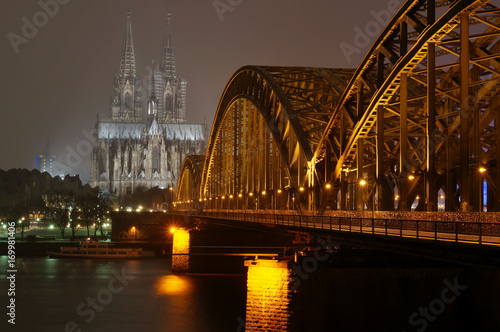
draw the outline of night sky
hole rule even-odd
[[[46,143],[50,140],[50,152],[57,153],[60,164],[70,166],[72,174],[79,173],[83,181],[88,181],[89,171],[88,139],[84,132],[93,130],[97,112],[102,119],[108,117],[115,73],[118,69],[122,52],[127,7],[131,8],[136,65],[141,79],[145,79],[152,60],[159,62],[168,10],[172,13],[173,39],[178,73],[188,81],[187,116],[189,122],[203,123],[205,117],[210,130],[219,99],[231,75],[243,65],[266,65],[350,68],[359,64],[376,37],[369,37],[369,45],[357,43],[360,52],[348,58],[341,49],[342,42],[355,47],[356,28],[364,30],[370,21],[375,29],[381,26],[372,14],[387,9],[393,4],[401,5],[403,0],[301,0],[190,0],[140,0],[64,0],[53,17],[41,13],[42,9],[38,1],[2,0],[0,27],[2,38],[0,53],[1,88],[0,93],[1,121],[0,169],[21,168],[35,169],[35,155],[46,150]],[[23,28],[26,21],[33,23],[35,18],[40,26],[35,33]],[[213,4],[219,4],[219,14]],[[40,0],[49,3],[56,0]]]

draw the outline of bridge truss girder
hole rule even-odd
[[[487,1],[415,1],[406,2],[384,30],[359,67],[338,102],[314,156],[313,168],[325,170],[325,183],[332,184],[323,201],[323,208],[394,210],[408,210],[418,196],[417,209],[436,211],[439,203],[444,201],[446,210],[478,211],[482,194],[482,179],[488,183],[488,210],[499,210],[500,160],[497,147],[500,115],[499,102],[500,78],[500,11]],[[487,171],[481,175],[478,171],[481,166]]]
[[[200,200],[199,194],[199,190],[201,182],[202,172],[205,159],[205,155],[189,155],[184,158],[178,182],[176,194],[176,199],[174,203],[174,206],[181,205],[192,206],[190,205],[196,203]]]
[[[298,195],[299,188],[312,187],[319,175],[311,172],[311,161],[322,134],[328,122],[331,112],[352,74],[353,70],[331,70],[315,68],[264,67],[248,66],[240,69],[233,75],[224,92],[218,108],[208,145],[200,191],[202,199],[207,200],[209,205],[215,207],[250,208],[293,208],[303,202],[306,208],[309,200],[306,194]]]

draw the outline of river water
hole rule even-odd
[[[247,261],[248,274],[180,273],[172,272],[172,261],[165,259],[131,260],[84,260],[33,258],[18,258],[16,262],[17,274],[15,285],[15,325],[8,324],[7,307],[8,301],[7,256],[0,256],[0,305],[3,309],[0,331],[83,331],[242,332],[246,320],[246,331],[299,332],[362,331],[427,331],[500,331],[500,271],[496,269],[476,269],[412,263],[387,264],[377,258],[376,264],[370,263],[370,255],[367,253],[336,261],[331,268],[315,269],[310,259],[290,265],[276,260]],[[242,265],[242,262],[227,264],[220,257],[196,256],[179,263],[178,268],[186,265],[201,266],[203,261],[205,266]],[[363,259],[358,265],[353,263]]]
[[[246,275],[214,274],[175,274],[171,272],[171,263],[167,260],[156,259],[123,261],[77,260],[38,258],[18,258],[16,262],[18,272],[16,281],[15,296],[16,309],[15,326],[7,322],[8,286],[6,278],[7,256],[0,256],[0,278],[2,306],[2,321],[0,325],[0,331],[140,331],[205,332],[237,331],[245,316],[246,282]]]

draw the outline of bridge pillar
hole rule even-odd
[[[401,211],[407,211],[408,209],[407,205],[408,197],[408,155],[407,148],[408,150],[407,115],[407,99],[408,95],[407,82],[407,73],[401,73],[400,100],[401,98],[400,107],[400,158],[399,163],[400,163],[399,192],[399,204],[398,209]]]
[[[436,87],[435,64],[435,44],[430,42],[428,46],[427,67],[428,74],[427,77],[428,80],[427,85],[427,97],[428,101],[427,106],[428,110],[427,111],[427,161],[426,166],[427,170],[426,183],[426,193],[425,198],[427,207],[427,211],[437,211],[437,195],[435,183],[435,179],[436,157],[435,153],[436,149],[435,143],[436,125]]]
[[[470,97],[469,80],[469,65],[470,61],[469,46],[469,15],[466,11],[461,14],[461,42],[460,59],[461,75],[460,92],[461,96],[460,115],[460,166],[461,172],[460,195],[460,199],[461,211],[465,212],[470,211],[470,193],[469,184],[470,178],[469,155],[469,101]]]
[[[386,209],[385,203],[386,199],[385,200],[384,171],[384,105],[379,105],[377,109],[376,132],[376,194],[376,205],[375,207],[377,211],[382,211]]]
[[[349,174],[346,172],[341,172],[340,187],[340,209],[343,210],[347,210],[347,200],[348,182],[348,178]]]
[[[493,206],[495,211],[500,211],[500,154],[499,149],[497,144],[496,164],[494,176],[496,188],[494,192],[494,202]],[[500,141],[500,100],[497,98],[492,106],[495,111],[496,116],[495,120],[495,129],[497,138],[497,142]]]
[[[355,187],[356,189],[356,211],[364,211],[364,199],[363,186],[360,186],[359,181],[363,179],[364,155],[364,140],[360,137],[357,144],[357,182]]]

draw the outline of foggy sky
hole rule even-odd
[[[38,28],[37,33],[20,44],[16,53],[8,36],[15,34],[23,38],[23,18],[33,24],[34,17],[43,20],[42,9],[37,1],[1,0],[0,27],[1,42],[0,55],[0,69],[1,77],[0,100],[1,120],[0,169],[21,168],[35,169],[35,155],[45,151],[46,142],[50,139],[50,151],[58,155],[59,162],[72,169],[72,174],[79,173],[84,181],[88,181],[90,157],[86,151],[89,140],[83,133],[92,131],[98,112],[101,119],[108,117],[115,73],[118,69],[122,52],[127,7],[131,8],[133,33],[137,69],[141,79],[145,78],[152,59],[159,63],[167,13],[171,11],[174,49],[178,73],[187,80],[187,117],[189,122],[203,123],[205,116],[210,130],[219,99],[228,80],[237,69],[245,65],[267,65],[339,68],[355,68],[361,61],[376,37],[370,38],[370,45],[360,45],[360,53],[352,55],[349,63],[340,46],[342,42],[355,46],[355,28],[365,29],[367,22],[376,22],[371,11],[379,12],[387,9],[390,3],[402,4],[403,0],[301,0],[217,0],[221,3],[239,4],[221,14],[216,11],[213,0],[140,0],[60,0],[59,11]],[[71,159],[73,150],[81,160]],[[48,3],[56,0],[40,0]]]

